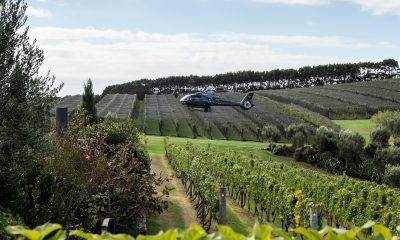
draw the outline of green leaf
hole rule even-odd
[[[273,228],[269,225],[261,225],[256,221],[253,228],[253,237],[258,240],[270,240],[272,237],[272,232]]]
[[[5,229],[7,233],[11,234],[12,235],[22,235],[21,232],[26,232],[24,231],[29,230],[23,226],[7,226]]]
[[[217,226],[219,234],[222,238],[223,239],[229,239],[236,240],[243,239],[243,235],[237,233],[231,228],[227,226],[219,225]]]
[[[180,238],[185,240],[186,239],[195,240],[204,238],[207,234],[205,230],[203,228],[196,224],[191,224],[189,228],[184,231],[182,231],[179,235]]]
[[[62,226],[60,224],[56,224],[46,223],[46,224],[36,227],[35,230],[37,230],[40,234],[40,240],[44,239],[45,237],[54,231],[62,229]]]
[[[323,239],[321,235],[316,231],[312,229],[307,229],[303,227],[300,227],[295,229],[295,232],[300,234],[307,238],[309,240],[316,240]]]
[[[379,224],[377,224],[373,226],[373,232],[375,236],[377,236],[381,235],[385,240],[389,240],[392,239],[392,235],[389,229],[384,226],[385,225]]]
[[[67,237],[67,232],[64,230],[60,230],[62,231],[59,231],[51,237],[49,238],[46,239],[48,240],[65,240]]]
[[[77,230],[70,232],[69,236],[75,236],[85,239],[100,239],[100,236],[96,234],[85,233],[85,232],[78,230]]]

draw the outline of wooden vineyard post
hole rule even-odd
[[[318,230],[319,226],[318,228],[318,209],[313,207],[311,207],[310,210],[310,225],[312,229],[317,230]]]
[[[227,221],[226,210],[226,187],[224,186],[223,185],[220,189],[220,210],[219,219],[218,223],[222,225],[226,225]]]
[[[60,107],[56,107],[56,123],[57,135],[60,137],[62,137],[64,132],[64,129],[67,128],[68,122],[68,108],[63,106],[58,106]]]

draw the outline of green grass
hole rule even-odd
[[[235,132],[235,128],[234,130],[233,126],[228,126],[227,129],[227,139],[232,140],[238,140],[238,141],[242,140],[240,136],[236,130]]]
[[[266,148],[269,143],[255,142],[234,141],[222,140],[210,140],[205,138],[201,138],[193,139],[173,137],[169,137],[170,140],[178,144],[185,144],[190,141],[200,147],[206,147],[210,144],[214,147],[220,150],[225,151],[237,151],[242,153],[252,155],[259,158],[266,159],[272,158],[273,159],[281,159],[294,162],[292,158],[274,156],[269,152],[265,150],[259,150],[262,148]],[[150,154],[155,154],[160,156],[164,155],[164,136],[147,136],[147,149]]]
[[[192,138],[193,136],[191,128],[189,126],[187,121],[185,120],[180,120],[177,122],[178,130],[178,136],[181,137],[185,137]]]
[[[157,120],[149,119],[147,120],[146,121],[146,134],[151,135],[159,135],[161,134],[159,130],[159,121]]]
[[[237,232],[243,234],[243,235],[247,235],[248,233],[248,226],[244,224],[234,212],[233,212],[228,205],[226,214],[227,220],[227,225],[229,226]]]
[[[340,125],[341,128],[350,130],[354,132],[356,132],[360,134],[365,138],[367,143],[370,141],[369,133],[376,125],[375,123],[370,120],[334,120],[333,122],[339,125]]]
[[[219,129],[213,124],[210,125],[211,129],[211,138],[217,140],[226,139],[225,137]]]
[[[162,134],[165,136],[177,136],[176,128],[174,123],[172,119],[165,119],[161,121],[162,130]]]

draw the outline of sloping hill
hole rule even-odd
[[[283,103],[290,103],[298,105],[323,115],[332,119],[366,119],[381,110],[396,110],[400,109],[400,79],[389,79],[387,80],[371,81],[367,82],[357,83],[342,84],[330,86],[316,87],[297,89],[271,90],[259,91],[257,93]]]

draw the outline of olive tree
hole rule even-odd
[[[21,210],[25,199],[28,203],[29,192],[24,188],[36,180],[36,175],[31,173],[37,170],[35,166],[42,155],[46,152],[49,141],[48,137],[51,125],[50,118],[50,108],[56,100],[56,95],[63,85],[54,86],[55,78],[48,73],[43,76],[38,73],[44,59],[44,52],[36,46],[36,40],[30,40],[28,33],[28,27],[24,27],[27,17],[25,16],[27,5],[23,0],[0,0],[0,177],[1,181],[0,188],[0,201],[4,207]]]

